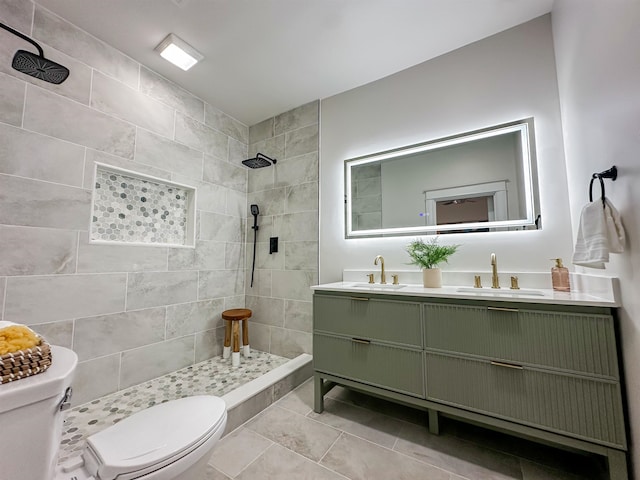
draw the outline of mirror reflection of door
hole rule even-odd
[[[437,225],[476,222],[486,222],[491,220],[489,214],[491,206],[491,212],[493,215],[493,206],[492,198],[487,196],[474,197],[455,199],[436,202]]]

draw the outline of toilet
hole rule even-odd
[[[71,382],[77,363],[77,356],[72,350],[52,345],[52,366],[45,372],[0,386],[0,421],[3,443],[0,453],[0,480],[189,480],[201,480],[214,447],[222,435],[226,426],[227,414],[225,402],[219,397],[205,395],[188,397],[159,404],[134,414],[87,438],[86,446],[81,455],[57,466],[57,457],[62,434],[64,411],[70,407]]]

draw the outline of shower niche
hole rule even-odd
[[[180,247],[195,247],[195,220],[196,188],[104,164],[96,163],[95,167],[90,228],[90,244],[115,244]]]

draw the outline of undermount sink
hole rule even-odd
[[[463,287],[458,289],[455,291],[462,293],[489,294],[487,295],[506,295],[519,296],[523,295],[527,296],[544,296],[545,294],[542,290],[528,289],[501,289],[483,288]]]
[[[365,289],[370,290],[378,290],[376,289],[385,290],[394,290],[401,289],[407,286],[404,284],[382,284],[376,283],[372,284],[364,282],[362,283],[354,283],[344,284],[346,287],[353,288]]]

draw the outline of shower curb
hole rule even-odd
[[[297,387],[313,375],[312,356],[308,354],[302,354],[297,357],[259,377],[222,396],[227,406],[228,417],[224,435],[228,434]]]

